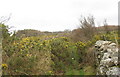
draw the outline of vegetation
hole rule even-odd
[[[109,32],[111,33],[107,33],[99,31],[96,33],[92,33],[94,32],[96,27],[93,26],[94,24],[93,18],[88,18],[89,21],[86,21],[88,20],[84,18],[83,23],[81,20],[82,26],[83,27],[72,31],[58,32],[50,33],[52,32],[42,32],[35,30],[26,30],[15,32],[12,36],[9,32],[9,28],[6,25],[2,24],[0,24],[0,26],[2,29],[3,38],[2,43],[2,50],[3,48],[2,57],[2,66],[3,72],[2,70],[3,75],[95,75],[96,67],[96,66],[93,49],[94,49],[94,43],[98,40],[109,40],[115,42],[119,42],[118,32],[117,30],[111,31]],[[91,34],[88,34],[84,31],[89,30],[89,33]],[[24,33],[24,38],[23,36]]]

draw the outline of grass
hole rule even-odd
[[[82,69],[80,70],[73,69],[70,69],[66,71],[65,75],[95,75],[95,71],[94,67],[90,66],[87,66]]]
[[[69,70],[67,70],[65,74],[66,75],[84,75],[84,73],[83,69],[79,70],[73,69]]]
[[[84,70],[85,74],[83,75],[95,75],[95,68],[91,66],[88,66],[84,67]]]

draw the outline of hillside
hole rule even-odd
[[[56,32],[43,32],[35,30],[21,30],[11,36],[10,35],[7,29],[4,29],[3,31],[4,35],[3,33],[2,47],[3,51],[2,56],[2,66],[3,72],[2,70],[3,75],[96,75],[96,65],[94,53],[94,46],[96,41],[101,40],[108,40],[117,43],[118,42],[119,43],[120,42],[119,40],[117,31],[112,31],[117,29],[115,28],[117,27],[108,27],[113,30],[109,32],[111,33],[107,33],[99,31],[92,36],[92,38],[88,38],[88,37],[81,34],[84,34],[81,28],[72,31]],[[101,30],[104,28],[100,27],[98,28]],[[3,27],[5,26],[4,24]]]

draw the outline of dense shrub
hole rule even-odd
[[[79,58],[80,58],[78,54],[77,48],[74,43],[69,42],[69,39],[64,37],[59,38],[53,39],[51,43],[50,42],[51,48],[52,57],[51,57],[54,63],[53,67],[55,71],[60,72],[65,72],[65,70],[69,68],[74,69],[72,68],[77,68]]]
[[[3,39],[5,39],[9,38],[10,34],[8,30],[9,28],[9,27],[5,25],[0,23],[0,32],[1,36],[0,37],[2,36]]]
[[[12,43],[10,47],[12,48],[7,48],[5,49],[10,49],[9,53],[10,52],[12,53],[7,59],[3,60],[3,63],[6,63],[8,65],[8,69],[4,69],[3,74],[15,75],[19,75],[23,74],[22,75],[26,74],[27,76],[27,74],[30,75],[44,75],[48,73],[50,71],[52,71],[51,64],[52,63],[51,59],[51,55],[47,44],[43,44],[47,41],[40,41],[40,39],[36,37],[37,38],[32,37],[30,38],[24,38],[20,41],[14,41],[13,44]],[[5,57],[5,55],[2,56]],[[5,52],[4,50],[3,52]]]

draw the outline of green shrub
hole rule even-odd
[[[75,43],[76,47],[77,47],[78,55],[80,56],[79,61],[79,63],[82,63],[84,59],[85,55],[85,51],[86,47],[87,47],[85,43],[78,41],[80,42]]]
[[[41,42],[38,38],[34,37],[35,38],[32,37],[28,38],[24,38],[19,41],[15,41],[14,39],[14,41],[9,47],[8,49],[6,46],[3,52],[6,52],[6,50],[10,50],[8,51],[13,53],[8,57],[3,60],[3,63],[6,63],[8,65],[8,69],[6,69],[3,71],[3,75],[7,74],[8,75],[44,75],[48,73],[50,71],[52,71],[51,64],[52,64],[51,57],[51,52],[49,50],[49,45],[48,45],[46,40]],[[3,57],[6,57],[6,55],[3,55]],[[44,44],[45,42],[45,46]]]
[[[55,71],[60,72],[66,72],[64,71],[68,68],[77,68],[79,57],[78,53],[77,48],[74,43],[69,42],[69,39],[68,39],[64,37],[65,38],[61,37],[63,38],[57,38],[52,40],[50,44],[51,45],[51,49],[52,57],[51,57],[54,63],[53,68]]]
[[[47,52],[44,52],[40,51],[42,52],[37,51],[30,53],[25,52],[27,53],[25,54],[26,53],[22,54],[22,52],[18,52],[10,57],[9,60],[8,58],[6,64],[7,62],[8,66],[9,71],[6,73],[9,75],[43,75],[47,74],[47,72],[52,70],[51,68],[51,64],[52,62],[50,56],[50,52],[45,51]],[[4,70],[3,73],[4,75]]]

